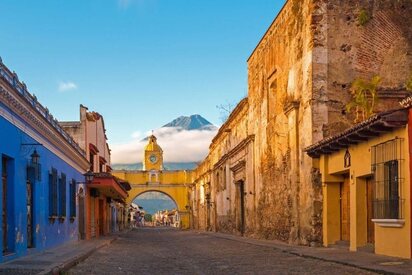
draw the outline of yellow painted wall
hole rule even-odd
[[[403,227],[399,228],[393,228],[383,227],[375,223],[375,253],[406,258],[411,258],[411,239],[410,234],[411,230],[410,211],[410,178],[407,128],[405,127],[361,143],[349,147],[349,151],[351,155],[351,168],[344,168],[344,156],[347,149],[343,149],[338,152],[328,155],[321,156],[319,166],[322,176],[324,201],[323,218],[323,241],[325,246],[332,244],[340,239],[340,212],[339,191],[339,182],[343,181],[343,174],[350,172],[350,250],[355,251],[366,244],[367,240],[366,186],[365,177],[372,175],[371,166],[371,147],[386,141],[391,140],[397,137],[404,139],[402,151],[404,160],[403,165],[403,173],[404,180],[402,192],[402,196],[405,200],[404,205],[404,212],[405,223]]]

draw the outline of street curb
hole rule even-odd
[[[40,275],[44,275],[48,274],[57,275],[63,273],[67,271],[71,268],[84,261],[88,258],[94,253],[98,250],[104,247],[108,246],[118,239],[118,236],[115,237],[102,243],[97,245],[88,251],[72,258],[57,266],[50,268],[52,269],[45,270],[37,274]]]
[[[391,275],[403,274],[384,270],[376,268],[367,267],[357,264],[352,263],[345,261],[335,260],[307,254],[301,252],[297,252],[280,247],[275,244],[268,244],[258,243],[254,241],[260,241],[257,239],[249,239],[244,237],[239,239],[237,236],[228,236],[216,235],[212,233],[198,231],[198,233],[206,235],[215,236],[213,237],[234,241],[238,241],[249,244],[262,247],[270,247],[283,253],[284,253],[304,258],[319,260],[325,262],[335,263],[368,271],[380,274]]]

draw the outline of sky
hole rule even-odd
[[[247,94],[247,59],[283,5],[285,0],[95,0],[0,0],[0,55],[7,66],[19,74],[19,79],[25,82],[30,92],[35,94],[41,103],[49,108],[50,112],[60,121],[78,120],[80,103],[103,115],[110,145],[113,151],[113,162],[137,161],[126,157],[128,153],[123,149],[134,145],[152,129],[156,129],[182,115],[199,114],[216,125],[221,125],[220,114],[217,105],[237,102]],[[202,146],[203,156],[207,150],[211,137],[206,134],[194,139],[203,141],[190,147]]]

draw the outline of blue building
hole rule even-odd
[[[0,188],[0,247],[2,251],[0,255],[0,262],[8,261],[27,254],[44,250],[71,241],[78,241],[78,222],[77,189],[78,183],[85,181],[84,176],[90,165],[85,157],[85,153],[59,125],[47,109],[40,104],[35,97],[28,92],[25,84],[19,81],[17,75],[9,70],[0,60],[0,171],[2,178]]]

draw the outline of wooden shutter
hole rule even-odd
[[[57,180],[58,182],[57,170],[53,168],[50,174],[49,175],[49,216],[52,217],[56,217],[58,213],[57,205],[57,195],[58,197],[57,190]]]
[[[70,217],[76,217],[76,182],[73,178],[70,184]]]
[[[66,175],[62,173],[61,176],[59,183],[59,202],[60,200],[59,209],[59,216],[62,217],[66,217],[66,192]]]

